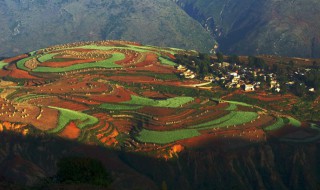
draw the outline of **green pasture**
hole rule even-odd
[[[77,127],[81,129],[94,124],[98,123],[98,119],[92,116],[79,112],[62,108],[54,107],[49,106],[51,107],[49,108],[57,109],[59,112],[59,117],[58,124],[56,128],[49,131],[51,133],[56,133],[61,131],[66,125],[72,121],[75,121]]]

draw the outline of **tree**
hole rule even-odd
[[[91,158],[75,157],[67,157],[60,160],[57,165],[58,167],[57,178],[59,182],[64,183],[80,183],[96,185],[105,187],[109,185],[110,184],[112,180],[110,175],[106,172],[105,168],[101,162],[97,160]]]
[[[223,63],[224,61],[223,54],[221,52],[217,52],[216,54],[217,58],[217,60],[219,63]]]
[[[238,55],[234,55],[236,54],[232,55],[229,57],[229,61],[230,63],[234,63],[239,64],[240,63],[240,59],[239,59]]]

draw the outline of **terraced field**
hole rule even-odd
[[[143,152],[159,157],[171,158],[173,150],[181,151],[187,148],[199,148],[208,142],[227,137],[241,139],[251,143],[266,141],[269,133],[274,133],[287,128],[299,129],[303,123],[289,116],[278,115],[274,112],[270,113],[255,106],[241,102],[214,99],[215,92],[208,90],[203,90],[192,86],[203,82],[196,79],[191,80],[180,80],[180,73],[175,67],[174,54],[180,53],[193,55],[197,52],[170,48],[160,48],[122,41],[103,41],[99,42],[85,42],[54,46],[0,62],[0,67],[7,66],[0,73],[2,77],[13,85],[3,86],[0,101],[0,122],[18,123],[19,127],[15,128],[10,125],[2,126],[1,130],[13,130],[29,135],[40,132],[44,132],[85,143],[94,144],[135,152]]]

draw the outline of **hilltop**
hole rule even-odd
[[[1,28],[0,33],[1,39],[0,56],[13,56],[37,49],[47,47],[51,45],[82,41],[114,39],[117,40],[125,40],[138,41],[145,44],[163,46],[178,47],[186,49],[194,49],[205,52],[209,52],[212,48],[215,42],[208,32],[196,21],[190,17],[173,2],[169,0],[143,0],[139,1],[131,0],[112,0],[106,1],[98,0],[57,0],[53,2],[48,0],[36,1],[12,1],[6,0],[0,2],[0,22]]]
[[[53,46],[10,58],[1,61],[0,104],[0,134],[5,137],[2,143],[11,142],[6,147],[17,147],[3,150],[0,158],[7,161],[0,164],[0,168],[5,168],[5,177],[26,184],[35,184],[37,177],[49,177],[57,170],[53,163],[74,151],[78,154],[97,157],[111,170],[117,171],[113,176],[123,179],[130,179],[130,183],[134,183],[133,176],[148,182],[146,186],[155,184],[159,187],[163,180],[167,181],[171,187],[178,187],[170,177],[180,171],[171,160],[178,160],[184,167],[183,177],[179,185],[190,185],[189,189],[202,187],[200,181],[208,183],[208,187],[222,187],[207,181],[201,174],[197,174],[196,170],[206,166],[200,161],[204,152],[210,152],[203,159],[209,162],[222,151],[224,156],[237,154],[233,150],[248,152],[258,152],[269,153],[268,146],[280,160],[275,142],[282,142],[284,147],[301,145],[319,142],[320,130],[317,121],[306,121],[296,117],[290,110],[295,102],[304,100],[291,94],[283,95],[268,93],[261,91],[249,93],[239,90],[233,92],[198,77],[188,79],[181,75],[187,71],[177,64],[177,57],[203,57],[197,52],[180,49],[149,46],[134,42],[122,41],[99,41],[95,42],[80,42]],[[12,170],[7,165],[21,167],[16,162],[27,164],[27,170]],[[189,158],[200,164],[192,165],[193,171],[187,171]],[[173,171],[166,178],[160,166],[164,166]],[[257,175],[262,176],[258,166],[247,166],[252,171],[258,171]],[[222,170],[214,174],[209,170],[202,170],[211,175],[223,176]],[[270,170],[280,175],[280,171],[273,165]],[[237,97],[245,97],[249,102],[236,100]],[[278,182],[288,186],[285,180],[279,177]],[[199,181],[191,182],[193,173]],[[243,177],[238,170],[233,176]],[[251,162],[240,156],[244,164]],[[313,108],[318,108],[319,104],[315,103]],[[38,152],[31,157],[30,152]],[[39,147],[42,143],[48,148]],[[292,156],[289,150],[286,155]],[[286,173],[289,168],[283,168]],[[247,182],[241,182],[244,187]],[[103,155],[110,155],[107,159]],[[30,171],[27,175],[24,171]],[[308,183],[307,179],[302,183]]]

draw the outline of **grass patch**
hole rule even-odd
[[[73,66],[55,68],[51,67],[38,67],[32,71],[37,72],[46,72],[50,73],[59,72],[65,72],[77,70],[81,69],[92,68],[121,68],[121,66],[114,63],[114,62],[119,61],[125,58],[125,55],[121,53],[114,53],[112,57],[106,60],[95,62],[87,63],[72,65]]]
[[[62,108],[54,107],[49,106],[51,107],[49,108],[57,109],[59,112],[59,117],[58,124],[56,128],[49,131],[49,133],[57,133],[61,131],[66,125],[72,121],[76,121],[75,122],[78,128],[82,129],[88,126],[98,123],[98,119],[92,116],[79,112]]]
[[[177,108],[185,104],[194,100],[194,98],[190,97],[177,97],[171,98],[164,100],[155,100],[148,98],[136,96],[131,96],[131,100],[127,102],[123,102],[124,104],[135,105],[148,106],[157,107],[176,108]]]
[[[172,131],[152,131],[144,129],[143,129],[136,138],[138,140],[142,142],[151,143],[162,144],[166,144],[179,140],[195,137],[200,135],[200,134],[197,130],[193,129],[184,129]]]

